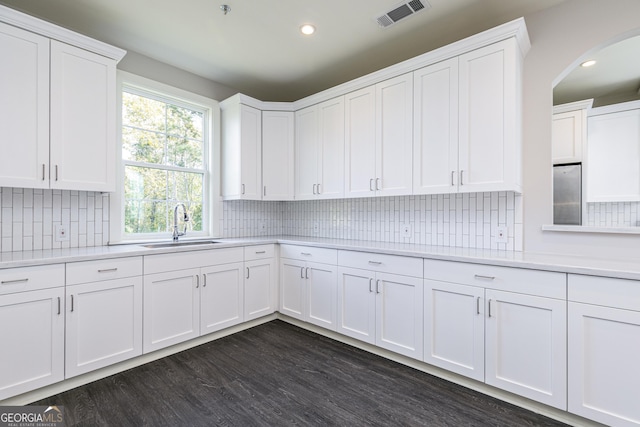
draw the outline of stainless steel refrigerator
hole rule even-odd
[[[582,177],[581,164],[568,164],[566,165],[555,165],[553,169],[554,219],[554,224],[559,225],[582,225]]]

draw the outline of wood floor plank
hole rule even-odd
[[[51,397],[38,402],[33,405],[64,405],[67,425],[74,426],[390,426],[560,426],[564,424],[333,340],[276,320]]]

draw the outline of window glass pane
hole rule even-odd
[[[173,226],[173,208],[178,203],[184,203],[191,219],[188,230],[202,231],[203,183],[204,174],[171,171],[131,166],[125,166],[125,233],[170,233]]]
[[[133,161],[157,164],[164,164],[164,152],[165,138],[164,134],[125,127],[122,132],[122,153],[123,159]]]
[[[167,152],[167,158],[166,163],[173,166],[200,169],[204,167],[203,160],[203,146],[202,141],[190,140],[185,138],[173,137],[168,137]]]
[[[148,130],[158,131],[164,133],[166,130],[166,103],[125,92],[123,92],[123,125]]]
[[[186,138],[202,140],[203,113],[171,105],[167,105],[167,132],[168,134]]]

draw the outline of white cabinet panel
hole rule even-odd
[[[426,194],[449,193],[457,191],[458,181],[458,57],[423,68],[414,73],[414,125],[413,190],[414,194]]]
[[[297,260],[283,258],[280,262],[280,312],[291,317],[301,320],[305,320],[305,311],[306,291],[304,270],[306,262]]]
[[[337,331],[345,335],[370,343],[375,345],[376,310],[375,273],[369,271],[343,267],[338,267],[338,318]]]
[[[51,134],[50,138],[51,188],[96,191],[115,191],[116,121],[115,61],[87,51],[52,40],[51,45]]]
[[[199,269],[190,269],[172,272],[144,275],[144,288],[143,351],[146,353],[200,336],[200,322]]]
[[[202,286],[200,296],[200,331],[203,335],[223,329],[241,323],[244,319],[244,294],[243,279],[244,267],[242,262],[202,268]]]
[[[337,281],[337,267],[332,265],[313,263],[307,263],[305,268],[306,290],[306,320],[311,323],[318,325],[331,330],[336,330]]]
[[[4,59],[0,68],[0,128],[2,132],[0,147],[2,152],[12,154],[0,156],[0,187],[49,188],[49,39],[0,22],[0,54]]]
[[[318,107],[319,106],[315,105],[295,112],[295,166],[294,170],[295,174],[295,198],[300,200],[316,198],[318,179],[319,122]]]
[[[247,275],[244,281],[244,295],[245,299],[244,304],[244,320],[246,321],[261,317],[275,312],[275,306],[273,296],[275,292],[275,280],[276,276],[275,267],[275,261],[272,259],[261,259],[263,260],[245,261],[245,268]]]
[[[0,340],[3,344],[3,349],[0,353],[0,400],[60,381],[64,380],[64,287],[59,287],[29,292],[23,292],[0,296]]]
[[[567,376],[566,341],[566,301],[487,289],[485,293],[487,302],[486,333],[486,364],[485,379],[486,383],[566,411],[566,380]]]
[[[294,196],[294,116],[293,112],[273,111],[262,111],[262,168],[263,200],[293,200]]]
[[[424,280],[424,315],[425,349],[424,358],[425,362],[474,379],[480,381],[484,381],[484,315],[484,289],[476,287],[436,281],[432,280]]]
[[[142,354],[142,276],[68,286],[67,289],[65,378],[69,378],[137,356]]]
[[[640,312],[617,309],[608,307],[570,302],[568,323],[569,331],[568,351],[569,355],[569,394],[568,411],[608,425],[623,426],[637,426],[640,422],[640,407],[638,403],[638,385],[640,381],[640,370],[637,363],[640,358]]]
[[[370,197],[375,194],[376,162],[377,149],[376,144],[376,93],[375,86],[371,86],[345,95],[345,197]]]

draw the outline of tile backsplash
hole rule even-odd
[[[605,203],[587,203],[587,217],[584,225],[595,227],[636,227],[640,226],[640,202],[609,202]]]
[[[0,226],[1,230],[0,251],[5,252],[100,246],[107,244],[109,236],[109,193],[58,190],[9,188],[0,188]],[[69,241],[55,242],[54,233],[56,224],[63,224],[69,227]]]
[[[221,226],[224,237],[241,237],[257,235],[280,234],[299,236],[365,240],[445,246],[522,251],[523,245],[522,196],[511,192],[493,192],[418,196],[404,196],[352,199],[276,202],[236,201],[224,202]],[[496,238],[498,226],[506,226],[508,230],[508,243],[497,243]],[[403,234],[405,225],[409,228],[409,238]]]
[[[226,201],[222,203],[220,226],[222,236],[227,238],[285,234],[286,235],[374,241],[517,251],[523,248],[522,196],[511,192],[380,197],[372,198],[280,202],[264,201]],[[0,188],[0,250],[4,252],[99,246],[107,245],[109,236],[109,193],[57,190],[47,190],[12,188]],[[54,233],[56,224],[68,224],[70,241],[55,242]],[[497,243],[497,226],[506,226],[508,230],[508,243]],[[408,237],[403,233],[406,225],[409,229]],[[628,208],[637,215],[637,208]]]

